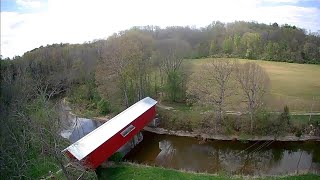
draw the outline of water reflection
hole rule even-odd
[[[61,131],[61,136],[65,138],[70,140],[71,143],[73,143],[88,134],[95,129],[101,125],[102,125],[102,123],[98,121],[95,121],[90,119],[74,117],[74,118],[68,120],[70,121],[68,126],[64,126],[66,127]]]
[[[138,162],[179,169],[183,169],[201,172],[210,172],[212,173],[221,171],[228,172],[232,174],[261,175],[275,175],[293,173],[297,171],[320,173],[320,163],[314,157],[316,152],[319,152],[318,148],[320,144],[315,142],[297,143],[265,142],[247,143],[224,141],[217,141],[207,142],[203,144],[199,144],[197,140],[193,138],[177,137],[174,136],[160,135],[144,132],[144,140],[126,156],[127,160]]]
[[[61,125],[61,129],[60,133],[63,138],[69,139],[72,144],[92,131],[104,123],[101,122],[84,118],[80,118],[70,112],[71,108],[63,103],[61,103],[60,106],[60,116],[63,121],[62,121]]]
[[[166,164],[174,163],[172,161],[175,153],[176,151],[173,147],[170,141],[164,140],[159,142],[159,149],[161,150],[159,154],[157,156],[155,160],[156,164],[163,166],[166,166]]]
[[[86,135],[104,123],[102,122],[101,122],[85,118],[80,118],[71,112],[71,108],[69,107],[65,101],[61,101],[59,105],[59,115],[62,120],[61,123],[60,135],[65,138],[70,140],[69,141],[72,143],[76,142],[78,140]]]

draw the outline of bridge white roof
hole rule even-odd
[[[145,112],[155,105],[156,105],[157,101],[149,97],[146,97],[128,108],[116,116],[99,127],[88,134],[71,145],[62,151],[68,151],[76,158],[80,161],[89,154],[111,138],[125,127],[131,123]]]

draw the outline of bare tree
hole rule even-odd
[[[0,127],[1,136],[0,141],[0,165],[1,173],[5,172],[4,176],[20,179],[33,179],[32,175],[28,172],[32,166],[40,166],[36,163],[52,163],[58,166],[67,179],[76,179],[81,174],[87,175],[88,174],[92,175],[94,173],[88,172],[83,168],[74,173],[65,167],[66,159],[61,152],[68,144],[65,139],[60,136],[61,120],[57,115],[55,106],[51,98],[63,91],[63,84],[55,79],[46,78],[37,76],[32,78],[28,76],[20,76],[19,81],[13,82],[19,84],[18,95],[10,101],[9,111],[9,115],[0,114],[0,123],[4,125]],[[43,157],[49,157],[50,161],[46,162],[48,159]]]
[[[150,71],[149,66],[151,54],[151,45],[152,41],[151,37],[144,35],[139,32],[133,30],[133,31],[124,32],[119,35],[115,35],[109,38],[105,46],[102,51],[102,58],[98,64],[96,72],[96,76],[100,92],[106,91],[108,99],[112,99],[118,92],[121,96],[126,107],[135,101],[143,98],[146,94],[146,90],[149,86],[148,82],[148,74]]]
[[[200,67],[200,69],[191,76],[191,79],[188,84],[188,88],[187,92],[191,98],[195,98],[198,102],[213,106],[217,113],[217,118],[219,121],[223,120],[225,111],[226,103],[226,99],[232,95],[232,83],[230,82],[232,73],[234,68],[234,63],[230,60],[215,60],[211,62]]]
[[[267,73],[262,67],[255,63],[247,62],[249,63],[241,64],[237,64],[236,69],[236,77],[244,94],[245,100],[243,100],[247,103],[247,107],[250,115],[250,128],[251,134],[253,131],[253,117],[257,109],[261,106],[263,102],[263,98],[269,89],[270,83],[269,77]]]
[[[163,81],[163,79],[166,79],[166,86],[167,94],[172,101],[176,101],[181,94],[183,85],[183,79],[180,70],[183,59],[187,56],[191,49],[189,43],[183,40],[177,39],[166,39],[157,41],[155,47],[156,50],[153,55],[154,59],[158,65],[160,72],[161,84]]]
[[[125,68],[127,64],[121,56],[121,44],[120,39],[117,34],[109,37],[108,41],[104,45],[104,46],[101,50],[101,58],[98,63],[96,71],[96,77],[98,85],[99,90],[103,96],[107,97],[113,100],[112,97],[115,97],[115,94],[119,93],[118,86],[122,85],[124,87],[123,90],[124,98],[125,96],[124,102],[127,107],[128,103],[127,92],[126,88],[127,86],[123,73]]]
[[[179,70],[179,69],[184,58],[185,57],[187,56],[188,52],[190,52],[191,48],[188,42],[184,41],[185,40],[173,39],[163,39],[165,40],[160,40],[156,43],[156,47],[158,54],[158,58],[160,62],[160,68],[167,74],[171,73],[170,72]]]

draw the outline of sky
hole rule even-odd
[[[320,31],[320,0],[1,0],[1,48],[0,54],[4,57],[20,56],[24,53],[40,46],[44,46],[55,43],[81,43],[98,39],[106,38],[113,33],[130,28],[134,26],[156,25],[163,28],[167,26],[187,26],[204,27],[214,21],[231,22],[239,20],[250,21],[254,21],[268,24],[276,22],[279,24],[288,24],[295,25],[308,31],[315,32]]]

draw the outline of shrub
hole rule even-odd
[[[184,92],[182,88],[183,80],[181,72],[173,71],[168,74],[166,85],[166,92],[170,101],[174,102],[178,102],[180,100],[184,97]]]
[[[103,99],[101,99],[98,103],[97,105],[99,113],[102,115],[105,115],[111,112],[111,106],[109,102]]]
[[[113,154],[109,159],[109,160],[114,162],[117,163],[121,162],[124,156],[121,152],[117,152]]]
[[[281,122],[285,124],[290,125],[290,115],[288,106],[285,106],[283,112],[281,113],[279,118]]]
[[[261,135],[266,135],[273,134],[275,130],[276,131],[277,131],[277,127],[274,121],[275,121],[276,117],[272,116],[271,114],[266,111],[263,111],[263,110],[257,113],[256,114],[256,121],[257,119],[256,128],[256,132]]]
[[[253,59],[253,51],[251,49],[247,49],[245,56],[245,57],[249,59]]]
[[[162,109],[158,109],[157,111],[161,117],[160,126],[167,129],[178,130],[182,130],[191,131],[197,129],[201,124],[201,116],[198,112],[190,111],[167,110]]]
[[[235,132],[239,132],[241,128],[241,125],[237,115],[227,115],[224,120],[223,122],[223,126],[224,125],[226,129],[226,133],[229,134],[233,134]]]
[[[300,130],[298,130],[295,134],[296,137],[301,137],[302,135],[302,131]]]

